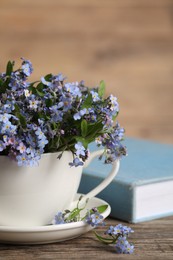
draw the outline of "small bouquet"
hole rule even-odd
[[[55,75],[49,74],[41,78],[41,81],[29,82],[27,81],[33,70],[31,62],[22,58],[22,63],[20,68],[14,69],[15,62],[8,61],[6,72],[0,74],[0,155],[7,155],[18,163],[19,166],[33,166],[37,165],[43,153],[49,153],[60,152],[59,159],[64,151],[71,151],[73,155],[73,161],[69,162],[70,166],[79,166],[83,164],[89,156],[88,144],[94,141],[100,146],[104,146],[104,152],[103,154],[105,163],[110,163],[126,154],[126,148],[122,145],[121,140],[123,139],[124,131],[116,121],[119,111],[119,105],[115,96],[111,95],[104,99],[105,91],[105,85],[102,80],[97,88],[88,88],[83,81],[70,83],[65,81],[65,77],[61,74]]]

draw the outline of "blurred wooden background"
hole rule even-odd
[[[96,86],[100,80],[104,79],[107,85],[107,93],[114,93],[119,99],[121,112],[119,116],[119,121],[126,130],[126,136],[137,137],[156,140],[167,143],[173,143],[173,1],[169,0],[82,0],[56,0],[24,0],[0,0],[0,71],[3,71],[7,60],[12,59],[18,60],[22,56],[31,60],[35,68],[33,79],[39,79],[43,74],[51,72],[56,73],[61,72],[68,77],[69,81],[79,81],[83,78],[87,85]]]

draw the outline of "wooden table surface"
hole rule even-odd
[[[166,143],[173,143],[173,18],[173,0],[167,0],[82,0],[57,0],[32,0],[28,1],[16,0],[0,0],[0,7],[0,71],[3,71],[7,60],[12,59],[18,59],[22,56],[32,60],[35,69],[32,79],[37,79],[46,73],[51,72],[55,73],[62,72],[72,81],[77,81],[84,79],[88,85],[95,86],[103,78],[107,85],[107,93],[114,93],[119,99],[121,112],[118,120],[125,128],[128,136],[150,139]],[[131,241],[135,244],[135,252],[132,256],[120,255],[115,254],[113,249],[106,247],[98,242],[91,232],[79,238],[69,241],[55,244],[35,246],[18,246],[0,245],[0,259],[103,259],[173,259],[173,217],[132,225],[135,232],[131,237]],[[114,225],[120,222],[109,218],[107,223]]]
[[[131,255],[126,255],[116,254],[114,248],[100,243],[95,237],[92,231],[78,238],[64,242],[44,245],[21,246],[0,244],[0,260],[18,260],[38,259],[42,260],[47,259],[112,259],[145,260],[160,260],[173,259],[173,217],[169,217],[161,219],[138,224],[129,224],[135,232],[128,238],[130,242],[134,243],[135,247],[135,252]],[[119,223],[121,222],[119,221],[110,218],[106,220],[106,225],[115,225]],[[99,227],[96,231],[102,235],[106,228]],[[122,222],[122,223],[126,224],[128,223]]]

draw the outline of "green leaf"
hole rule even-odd
[[[51,81],[53,75],[52,74],[48,74],[44,77],[46,81]]]
[[[40,97],[44,97],[45,94],[44,93],[40,91],[36,88],[36,92]]]
[[[37,93],[36,88],[32,85],[29,86],[29,91],[33,92],[31,93],[34,94],[36,95]]]
[[[16,115],[18,118],[22,127],[25,128],[26,128],[26,119],[23,115],[18,112],[17,111]]]
[[[88,126],[87,122],[84,118],[81,123],[81,131],[82,137],[86,137],[88,128]]]
[[[36,87],[36,89],[40,91],[41,92],[42,92],[44,87],[43,83],[40,82]]]
[[[102,80],[100,83],[98,91],[99,96],[102,97],[105,95],[105,91],[106,87],[105,86],[105,82]]]
[[[0,86],[0,93],[5,93],[6,91],[7,86],[5,82],[1,85]]]
[[[100,133],[99,132],[102,131],[102,130],[104,126],[102,123],[103,122],[96,122],[98,123],[88,125],[88,130],[87,137],[89,138],[93,138],[97,137],[97,134],[98,133],[99,133],[98,135],[100,135]]]
[[[6,75],[9,76],[10,76],[13,70],[14,62],[8,61],[6,69]]]
[[[43,91],[44,85],[40,82],[35,89],[36,89],[36,93],[41,97],[44,97],[45,93]]]
[[[84,102],[82,106],[82,109],[86,108],[90,108],[92,106],[93,98],[92,100],[92,95],[90,94],[88,94],[88,96]]]
[[[70,214],[67,219],[68,220],[72,220],[76,218],[78,216],[79,216],[81,209],[75,208]]]
[[[0,88],[3,84],[3,81],[4,80],[0,79]]]
[[[20,113],[20,109],[18,105],[16,104],[14,104],[15,110],[15,116],[19,119],[20,123],[23,128],[26,128],[26,118]]]
[[[105,212],[105,211],[108,207],[108,205],[100,205],[102,206],[98,206],[97,209],[100,214],[104,212]]]
[[[31,93],[37,95],[41,97],[44,97],[45,93],[43,91],[44,86],[41,82],[35,87],[33,86],[35,82],[29,86],[29,91],[33,92]]]
[[[52,129],[55,130],[57,129],[57,125],[54,121],[52,124]]]
[[[20,109],[18,105],[16,103],[14,104],[15,110],[17,113],[20,113]]]
[[[53,105],[53,101],[50,99],[49,99],[45,100],[45,102],[47,107],[51,107]]]

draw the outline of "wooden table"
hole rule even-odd
[[[121,110],[119,121],[125,128],[128,136],[144,138],[155,140],[162,142],[173,143],[173,10],[173,1],[169,0],[105,0],[57,0],[34,0],[26,1],[0,0],[0,47],[1,51],[0,60],[0,71],[2,71],[8,59],[18,59],[22,56],[32,60],[35,70],[33,79],[37,79],[46,73],[51,72],[56,73],[61,72],[68,76],[69,80],[74,81],[84,79],[88,85],[95,85],[103,78],[107,84],[107,93],[113,93],[118,96]],[[55,244],[35,246],[20,246],[0,245],[0,259],[19,259],[23,260],[32,259],[137,259],[173,259],[173,217],[132,225],[135,233],[130,237],[135,246],[135,252],[132,256],[116,255],[113,249],[99,243],[91,232],[79,238],[69,241]],[[107,224],[114,225],[121,221],[108,219]]]
[[[115,254],[115,250],[111,247],[106,245],[101,244],[95,237],[92,231],[78,238],[72,240],[59,243],[50,244],[44,245],[24,246],[6,245],[0,244],[0,260],[19,260],[38,259],[42,260],[47,259],[112,259],[147,260],[162,260],[173,259],[173,217],[169,217],[161,219],[152,221],[133,225],[129,224],[135,231],[128,240],[133,242],[135,246],[135,252],[131,255],[123,255]],[[109,218],[106,222],[108,226],[113,225],[120,223],[120,221],[114,220]],[[99,227],[97,231],[103,234],[103,230],[106,228]]]

